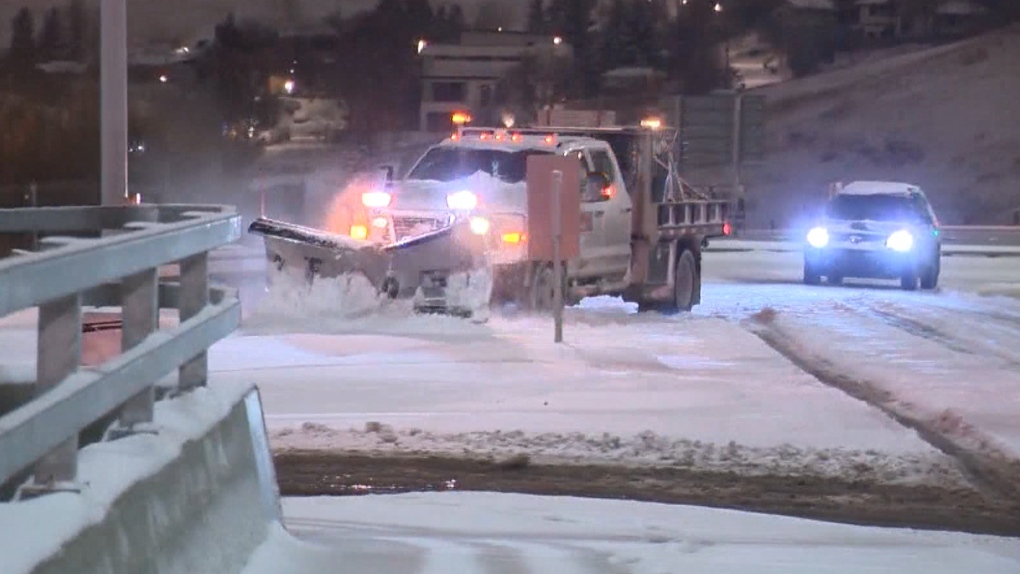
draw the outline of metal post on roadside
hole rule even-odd
[[[127,69],[128,65],[127,46],[127,0],[101,0],[100,15],[100,77],[101,121],[101,182],[100,205],[123,205],[128,197],[128,94]]]
[[[552,233],[553,243],[552,247],[553,259],[553,297],[554,333],[554,342],[560,344],[563,340],[563,314],[564,310],[563,277],[563,267],[561,255],[562,229],[561,202],[561,193],[563,177],[562,171],[557,170],[552,172]]]

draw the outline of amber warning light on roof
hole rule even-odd
[[[472,121],[472,117],[468,113],[464,112],[454,112],[451,117],[452,121],[455,125],[464,125]]]

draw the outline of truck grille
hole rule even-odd
[[[393,216],[393,222],[394,232],[396,240],[400,240],[437,230],[447,226],[448,222],[448,218],[431,217]]]

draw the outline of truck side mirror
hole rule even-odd
[[[394,166],[390,165],[383,165],[378,168],[383,175],[385,181],[389,182],[393,181],[395,171]]]

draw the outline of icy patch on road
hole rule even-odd
[[[311,422],[272,431],[270,441],[274,453],[312,450],[357,452],[376,455],[440,455],[478,458],[514,459],[524,457],[536,464],[607,464],[640,467],[656,466],[704,471],[731,472],[748,476],[775,475],[836,477],[846,480],[869,480],[892,484],[921,484],[960,485],[966,482],[953,461],[942,455],[903,454],[891,455],[872,450],[810,448],[784,444],[771,447],[750,447],[733,442],[719,444],[661,435],[649,430],[630,436],[607,433],[598,434],[512,431],[482,431],[443,434],[416,429],[398,429],[372,421],[363,428],[339,429]]]

